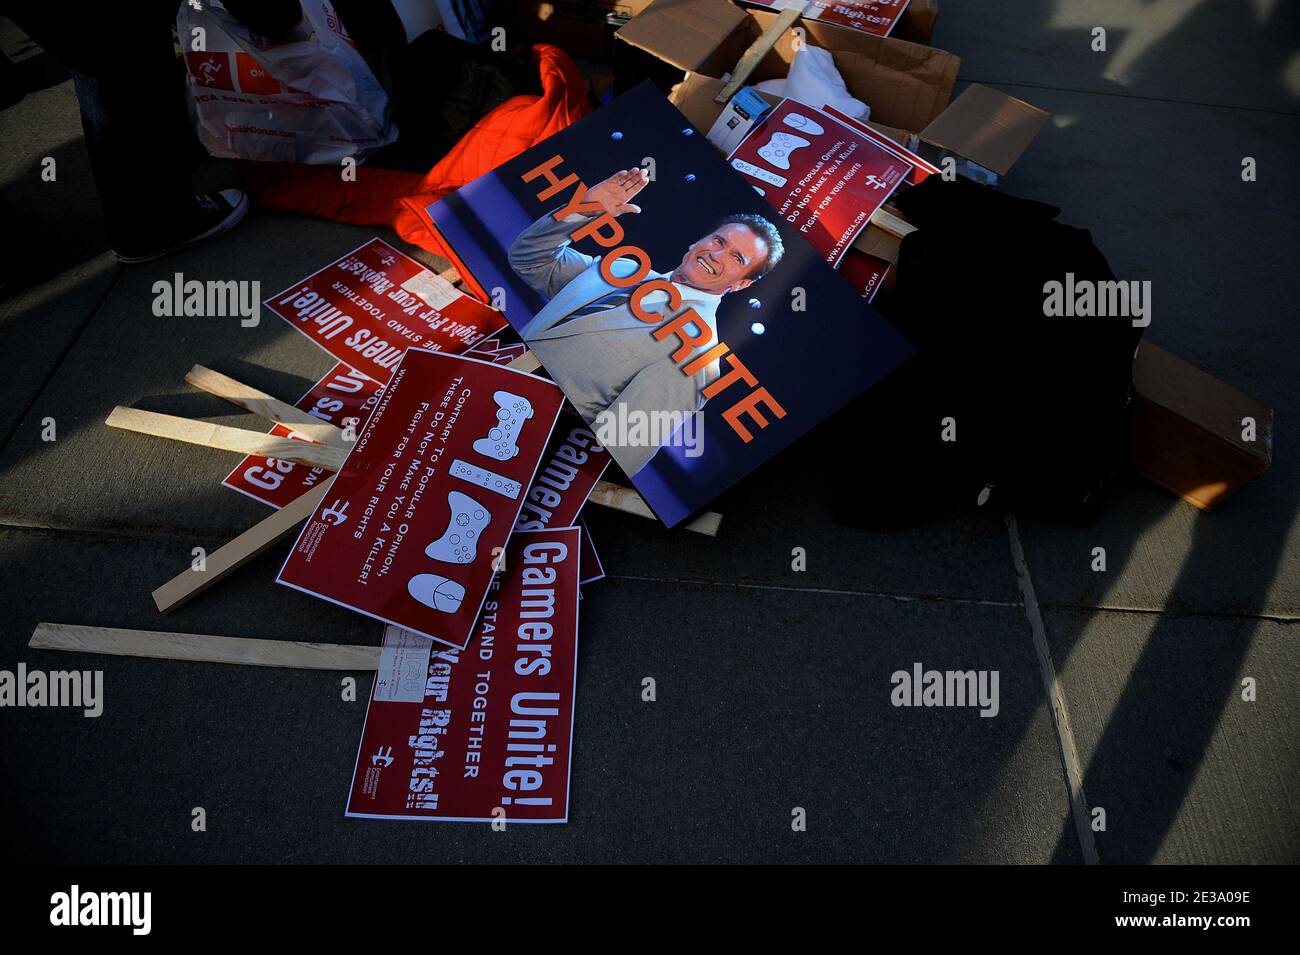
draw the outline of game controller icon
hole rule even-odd
[[[456,582],[432,573],[422,573],[414,576],[408,582],[408,593],[416,600],[427,607],[446,613],[455,613],[459,610],[465,595],[465,588]]]
[[[811,135],[818,136],[822,135],[825,131],[823,127],[808,117],[797,113],[790,113],[785,116],[783,122],[789,127],[803,131]]]
[[[493,397],[498,406],[496,425],[490,429],[487,436],[476,440],[472,446],[477,453],[503,461],[509,460],[518,454],[517,438],[524,422],[533,416],[534,410],[529,401],[522,397],[503,390],[499,390],[494,393]]]
[[[785,170],[790,169],[789,155],[797,149],[811,145],[810,141],[799,136],[781,131],[776,131],[765,145],[759,148],[757,152],[758,156],[778,168]]]
[[[491,513],[467,495],[457,491],[450,491],[448,497],[451,515],[447,528],[440,538],[427,545],[425,552],[428,557],[445,563],[466,564],[472,563],[476,559],[477,542],[482,530],[491,522]]]
[[[785,186],[788,180],[784,177],[739,158],[733,158],[730,164],[738,171],[780,188]]]
[[[455,459],[448,472],[452,477],[456,477],[513,500],[517,500],[522,490],[522,485],[517,481],[507,478],[488,469],[474,465],[461,459]]]

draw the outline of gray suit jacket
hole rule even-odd
[[[639,320],[627,304],[563,323],[564,318],[617,289],[599,274],[600,259],[574,250],[568,237],[586,217],[574,214],[559,222],[548,214],[520,233],[508,251],[512,269],[549,301],[519,332],[586,421],[592,422],[603,410],[619,415],[621,405],[629,412],[679,412],[685,419],[703,407],[702,389],[719,374],[716,361],[692,377],[685,376],[670,356],[680,345],[675,335],[658,342],[651,335],[657,326]],[[713,341],[690,354],[688,361],[717,343],[716,311],[722,296],[673,282],[682,299],[681,311],[692,307],[713,333]],[[633,474],[647,463],[658,447],[610,445],[609,451],[628,474]],[[674,314],[667,311],[667,293],[657,291],[645,297],[643,308],[662,312],[666,321]],[[624,277],[636,271],[636,261],[622,257],[610,267],[615,276]],[[651,271],[646,279],[668,279],[668,274]]]

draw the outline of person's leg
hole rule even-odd
[[[98,3],[70,4],[0,0],[0,8],[49,53],[64,62],[74,74],[86,144],[114,251],[126,259],[145,259],[208,232],[233,212],[238,198],[222,209],[222,200],[205,205],[194,195],[191,176],[199,149],[186,113],[184,75],[174,55],[171,28],[179,3],[175,0],[136,0],[123,6]]]

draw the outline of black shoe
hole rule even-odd
[[[240,222],[248,212],[251,202],[245,193],[237,189],[225,189],[218,193],[196,196],[195,226],[181,237],[159,248],[147,251],[133,251],[127,253],[114,249],[114,255],[123,263],[138,263],[147,262],[227,232]]]

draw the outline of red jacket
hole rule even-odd
[[[320,217],[353,224],[390,226],[402,239],[443,257],[451,257],[423,210],[449,192],[486,173],[590,112],[586,85],[576,65],[564,51],[548,44],[532,47],[543,90],[542,96],[524,95],[511,98],[484,117],[426,174],[358,167],[356,182],[343,182],[336,167],[250,163],[244,164],[244,185],[259,207]]]

